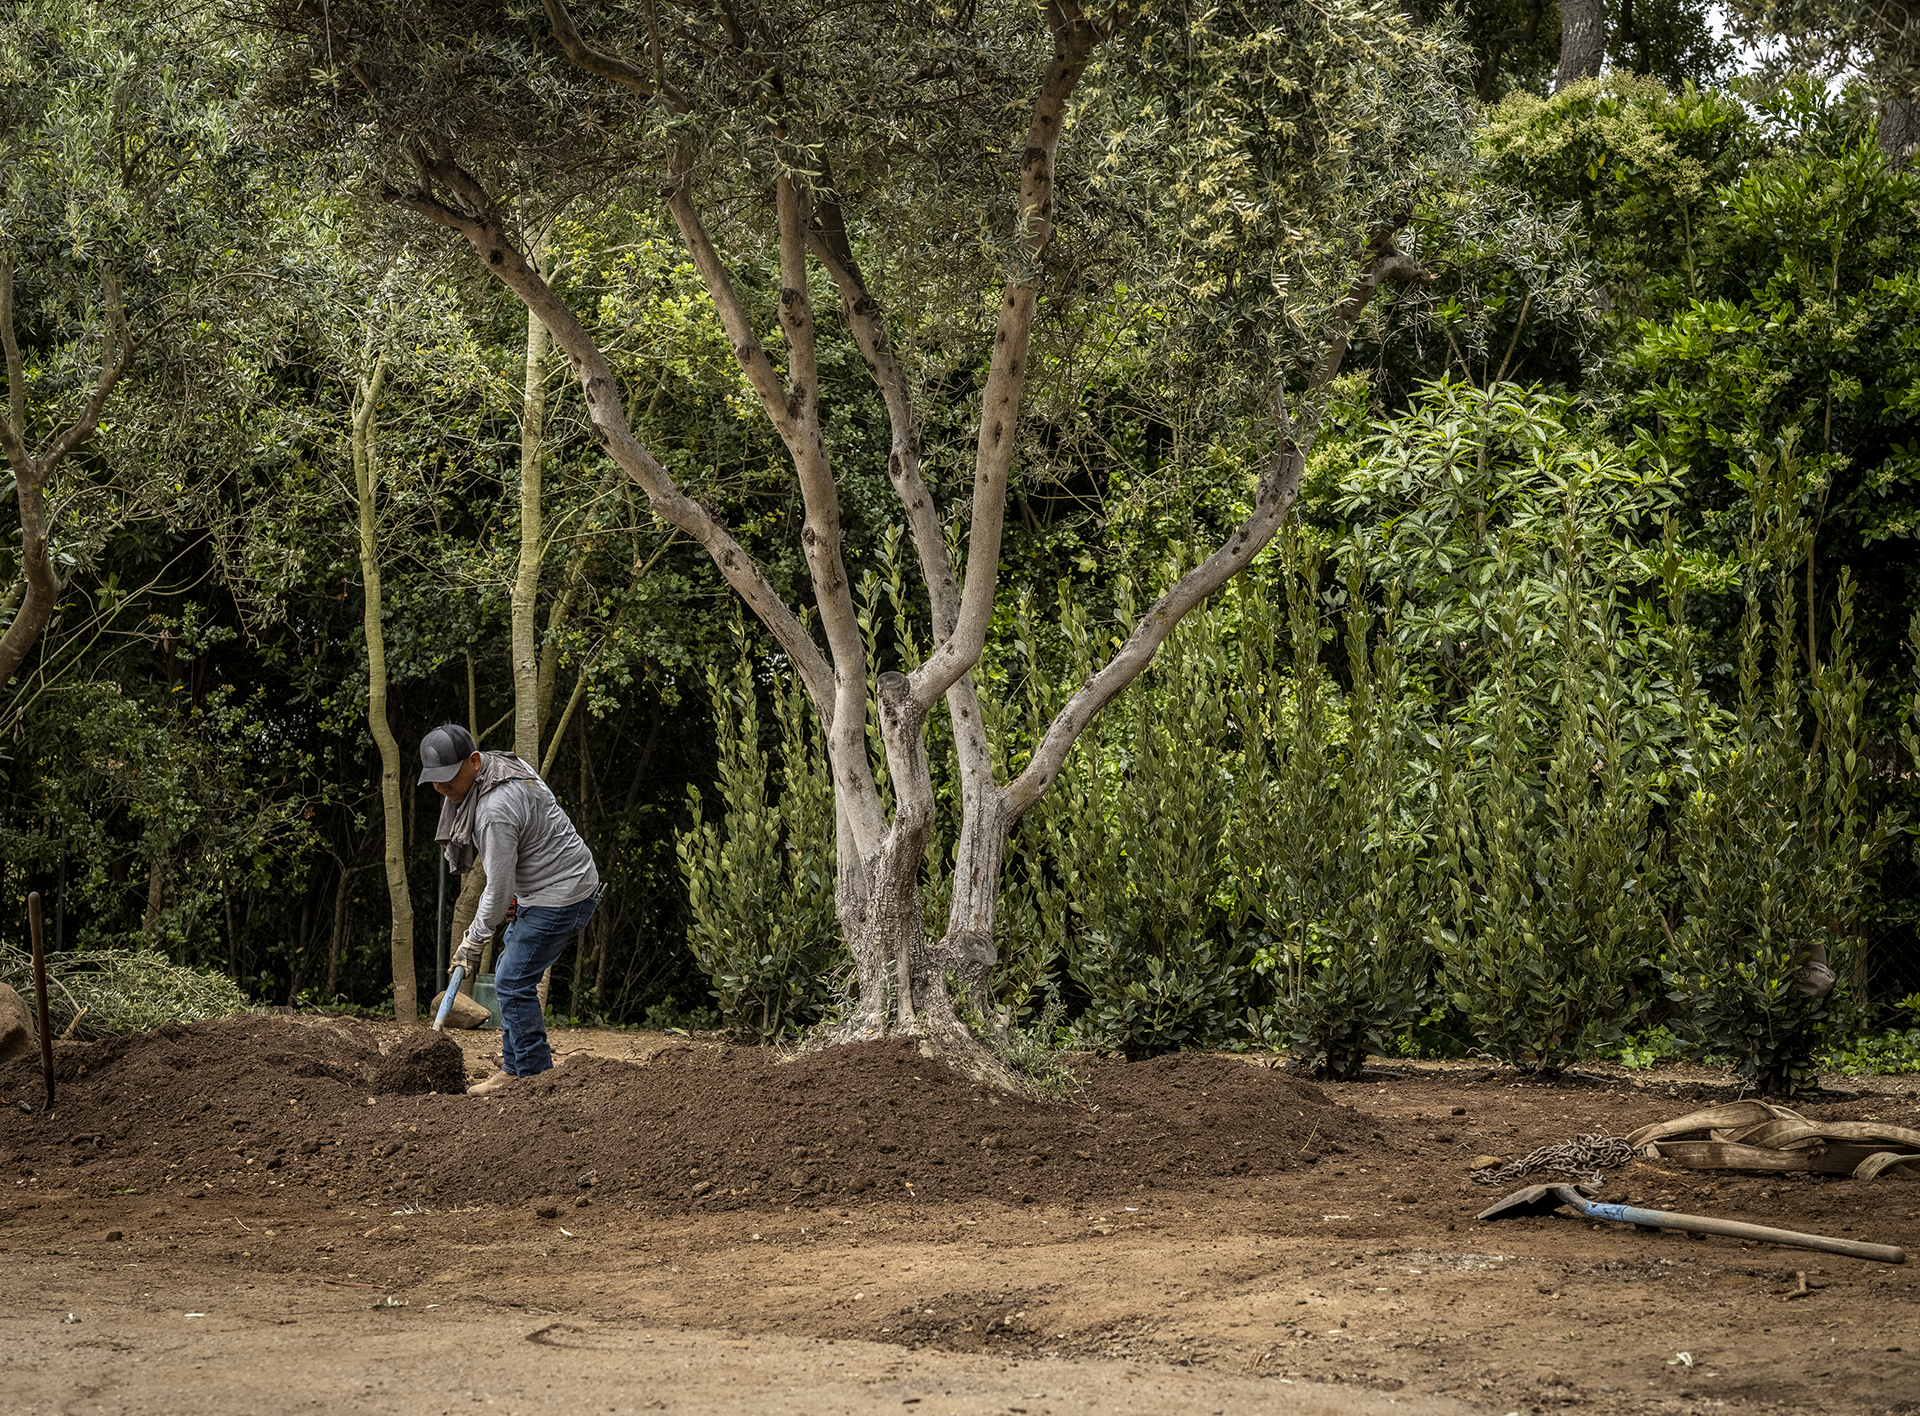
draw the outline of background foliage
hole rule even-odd
[[[1302,1067],[1349,1076],[1371,1051],[1454,1045],[1553,1072],[1598,1049],[1723,1055],[1770,1089],[1805,1088],[1814,1059],[1902,1023],[1899,1000],[1920,990],[1910,749],[1920,456],[1920,184],[1882,145],[1875,101],[1797,79],[1715,88],[1727,61],[1692,9],[1617,11],[1619,74],[1546,97],[1555,10],[1529,39],[1525,6],[1464,12],[1474,65],[1446,95],[1377,84],[1352,100],[1400,123],[1423,102],[1487,102],[1476,149],[1438,177],[1405,228],[1435,280],[1396,294],[1359,328],[1290,535],[1174,637],[1146,677],[1085,736],[1065,777],[1015,833],[997,928],[999,1001],[1009,1020],[1136,1056],[1179,1046],[1286,1046]],[[387,984],[377,756],[363,726],[366,674],[347,438],[355,379],[386,349],[378,476],[394,730],[404,746],[449,718],[500,746],[511,699],[507,620],[516,560],[525,312],[353,196],[350,175],[301,157],[260,31],[192,8],[160,14],[54,2],[13,7],[0,30],[0,243],[15,259],[23,416],[43,436],[69,414],[98,353],[106,278],[120,281],[140,349],[99,433],[48,488],[66,589],[48,633],[0,698],[0,939],[17,942],[27,891],[43,892],[59,948],[113,967],[139,949],[224,975],[256,1003],[377,1006]],[[658,523],[589,437],[575,385],[550,370],[539,620],[552,682],[550,782],[597,852],[610,893],[585,942],[555,973],[557,1012],[622,1023],[709,1017],[761,1037],[792,1036],[836,1005],[831,819],[820,752],[782,658],[746,629],[705,558]],[[1003,556],[1008,586],[982,666],[995,753],[1016,771],[1063,692],[1125,635],[1151,594],[1245,509],[1259,430],[1191,414],[1210,367],[1168,367],[1147,354],[1183,291],[1252,275],[1189,262],[1149,290],[1114,285],[1094,256],[1153,243],[1197,208],[1089,178],[1063,218],[1061,308],[1049,312]],[[558,289],[595,317],[647,445],[805,602],[797,507],[779,450],[649,192],[624,189],[550,135],[535,159],[596,197],[523,212]],[[927,646],[888,510],[882,408],[827,289],[818,290],[824,408],[873,663],[912,666]],[[947,257],[912,245],[875,279],[903,293],[933,481],[950,492],[982,375],[978,273],[1000,257],[989,244]],[[1235,165],[1208,165],[1208,134],[1178,134],[1219,227],[1273,216],[1251,202],[1340,174],[1236,136]],[[953,859],[951,749],[939,720],[928,730],[943,802],[925,898],[938,928]],[[437,914],[433,807],[412,797],[405,841],[416,917]],[[1260,271],[1274,323],[1327,303],[1300,283],[1305,263]],[[737,273],[759,329],[775,328],[773,272],[748,260]],[[972,153],[950,200],[998,189],[1004,153]],[[1816,1004],[1794,982],[1818,942],[1840,983]],[[0,553],[0,625],[18,608],[17,530]],[[1360,206],[1302,242],[1339,243],[1380,213]],[[1295,97],[1242,94],[1246,108],[1311,117]],[[1148,142],[1156,116],[1130,113],[1101,131]],[[1501,213],[1540,212],[1522,259]],[[1269,40],[1225,27],[1210,38],[1224,53]]]

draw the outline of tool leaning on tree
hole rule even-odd
[[[420,744],[420,785],[432,784],[444,799],[436,836],[450,871],[463,874],[478,860],[484,865],[486,885],[467,933],[450,962],[461,979],[477,970],[485,943],[505,923],[507,928],[494,973],[502,1029],[501,1070],[469,1089],[468,1095],[486,1095],[553,1067],[538,991],[539,978],[595,913],[601,884],[593,856],[538,773],[511,752],[480,752],[466,728],[447,723],[427,733]],[[506,921],[510,902],[518,907],[510,924]],[[458,987],[450,985],[443,1015]]]

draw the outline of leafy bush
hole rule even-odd
[[[248,1010],[250,1001],[228,977],[173,964],[160,954],[147,950],[103,950],[53,953],[47,959],[49,1023],[53,1033],[88,1040],[222,1017]],[[31,955],[21,949],[0,944],[0,979],[30,1000],[34,997]]]
[[[1612,1046],[1599,1048],[1599,1056],[1613,1058],[1630,1070],[1647,1070],[1664,1061],[1682,1060],[1693,1055],[1693,1050],[1664,1024],[1623,1036]]]
[[[1450,999],[1468,1018],[1483,1050],[1521,1068],[1553,1075],[1617,1039],[1628,1007],[1626,978],[1651,947],[1659,914],[1649,886],[1649,784],[1628,767],[1618,717],[1622,695],[1605,634],[1589,637],[1590,619],[1611,625],[1611,595],[1589,597],[1572,574],[1571,557],[1562,578],[1558,735],[1542,783],[1523,755],[1521,667],[1512,651],[1501,663],[1490,761],[1478,782],[1462,771],[1457,747],[1442,755],[1442,838],[1435,867],[1446,877],[1451,909],[1433,928]],[[1510,644],[1518,638],[1517,616],[1502,607],[1503,635]]]
[[[1903,1030],[1890,1030],[1881,1034],[1856,1037],[1820,1056],[1818,1062],[1823,1069],[1848,1075],[1899,1074],[1920,1073],[1920,1027]]]
[[[1693,697],[1691,758],[1697,777],[1680,811],[1677,835],[1686,893],[1684,921],[1676,932],[1667,979],[1673,1000],[1687,1007],[1686,1028],[1697,1044],[1730,1058],[1744,1081],[1762,1093],[1796,1096],[1817,1090],[1816,1057],[1827,1037],[1839,991],[1817,993],[1805,985],[1807,971],[1824,962],[1844,980],[1854,945],[1853,923],[1865,868],[1891,834],[1891,820],[1868,823],[1860,806],[1866,751],[1863,705],[1867,685],[1851,654],[1853,585],[1842,576],[1827,660],[1809,675],[1810,716],[1801,707],[1794,571],[1806,546],[1788,510],[1798,499],[1791,445],[1782,444],[1775,455],[1756,458],[1753,569],[1748,577],[1739,666],[1740,696],[1734,722],[1723,733],[1692,691],[1690,641],[1677,591],[1674,616],[1681,682]],[[1763,692],[1763,647],[1768,637],[1760,611],[1760,576],[1770,567],[1775,583],[1771,683]]]
[[[688,787],[692,825],[676,836],[676,851],[693,915],[688,944],[710,983],[726,1026],[738,1034],[767,1041],[802,1030],[826,1004],[826,975],[845,955],[834,910],[833,806],[824,749],[801,686],[795,681],[773,691],[780,720],[780,790],[771,790],[774,773],[762,741],[754,668],[744,649],[731,686],[710,672],[720,751],[716,784],[723,808],[718,822],[705,819],[700,791]]]
[[[1406,744],[1411,732],[1396,640],[1398,597],[1391,600],[1377,636],[1360,586],[1358,546],[1348,579],[1346,652],[1352,681],[1343,722],[1330,722],[1333,692],[1321,668],[1318,566],[1297,550],[1289,556],[1288,607],[1292,674],[1279,672],[1272,615],[1257,589],[1242,592],[1242,672],[1236,706],[1245,744],[1231,852],[1239,911],[1262,924],[1253,970],[1276,981],[1278,996],[1268,1015],[1252,1009],[1245,1026],[1260,1041],[1286,1040],[1298,1065],[1320,1076],[1345,1080],[1357,1075],[1369,1054],[1383,1051],[1387,1034],[1417,1017],[1425,996],[1429,957],[1420,922],[1425,902],[1418,844],[1403,817],[1414,782]]]
[[[1223,1038],[1244,966],[1220,901],[1222,841],[1228,825],[1233,745],[1222,610],[1205,607],[1189,616],[1161,650],[1150,672],[1077,747],[1072,767],[1056,785],[1044,825],[1060,879],[1042,906],[1075,917],[1066,967],[1089,1001],[1076,1027],[1087,1042],[1138,1057],[1213,1045]],[[1132,621],[1132,603],[1124,585],[1120,592],[1123,627]],[[1080,620],[1077,650],[1090,660],[1090,645]]]

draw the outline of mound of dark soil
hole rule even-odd
[[[192,1191],[310,1185],[359,1201],[390,1197],[441,1206],[589,1193],[658,1210],[832,1203],[836,1198],[1086,1200],[1164,1188],[1207,1188],[1229,1178],[1270,1176],[1352,1148],[1375,1149],[1381,1140],[1370,1118],[1279,1072],[1226,1058],[1182,1054],[1140,1064],[1092,1064],[1071,1103],[1040,1103],[990,1093],[899,1041],[835,1048],[781,1064],[759,1049],[678,1047],[641,1064],[586,1057],[485,1099],[455,1096],[460,1052],[446,1037],[386,1030],[355,1022],[242,1017],[60,1051],[59,1114],[47,1120],[0,1112],[0,1158],[55,1183]],[[30,1067],[0,1069],[6,1095],[26,1095]]]
[[[464,1060],[460,1048],[444,1033],[427,1031],[417,1035],[400,1038],[372,1064],[369,1075],[371,1089],[377,1094],[414,1095],[438,1092],[460,1094],[466,1091]]]

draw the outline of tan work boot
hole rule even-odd
[[[522,1079],[502,1069],[495,1072],[484,1080],[469,1087],[466,1094],[470,1096],[494,1093],[506,1089]]]

